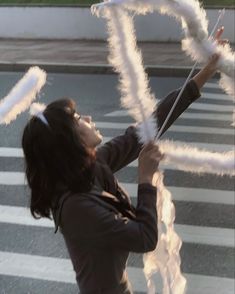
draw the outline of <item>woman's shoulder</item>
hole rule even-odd
[[[62,214],[64,218],[70,218],[73,216],[79,216],[79,218],[84,218],[96,216],[103,212],[105,209],[110,211],[117,212],[115,207],[109,203],[111,201],[115,199],[115,196],[96,187],[92,187],[94,188],[88,192],[71,193],[63,204]]]
[[[63,208],[67,209],[71,207],[72,208],[76,206],[76,208],[81,207],[82,207],[90,202],[92,202],[92,200],[90,196],[92,195],[90,191],[86,192],[71,192],[67,195],[64,197],[66,198],[63,202]]]
[[[80,228],[81,225],[87,223],[87,220],[91,219],[93,214],[97,210],[99,205],[93,200],[90,194],[90,192],[79,192],[77,193],[70,193],[59,207],[59,210],[57,210],[57,214],[59,218],[59,222],[61,226],[65,229],[71,226],[75,227]]]

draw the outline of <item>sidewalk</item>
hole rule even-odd
[[[83,73],[112,73],[112,69],[107,60],[108,54],[107,42],[97,41],[87,41],[75,40],[71,41],[65,40],[37,40],[7,39],[0,39],[0,71],[24,71],[31,65],[38,65],[50,72]],[[143,54],[144,63],[149,74],[154,75],[172,75],[184,75],[188,73],[193,64],[190,58],[182,51],[180,43],[140,43],[139,45]]]

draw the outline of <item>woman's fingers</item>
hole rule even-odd
[[[218,44],[223,46],[229,43],[229,40],[227,39],[221,39],[221,37],[224,32],[224,27],[222,27],[218,29],[216,33],[214,38],[217,42]]]
[[[218,41],[219,41],[224,31],[224,27],[222,27],[218,29],[215,35],[214,39]]]
[[[159,161],[163,159],[163,154],[160,152],[159,147],[152,142],[150,142],[143,148],[139,156],[139,159],[148,158],[152,160],[160,162]]]
[[[139,165],[138,169],[139,179],[139,183],[148,183],[152,184],[153,176],[158,169],[158,166],[160,161],[163,157],[163,156],[159,150],[158,146],[151,142],[144,147],[139,156]]]
[[[217,63],[220,57],[220,54],[219,53],[215,53],[210,57],[209,62],[213,64]]]
[[[227,39],[221,39],[223,40],[218,40],[218,44],[224,46],[227,44],[229,44],[229,40]]]

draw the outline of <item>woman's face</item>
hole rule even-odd
[[[102,141],[102,137],[103,138],[99,131],[95,128],[95,124],[92,121],[92,120],[91,116],[81,115],[75,112],[74,117],[77,121],[78,125],[78,130],[81,137],[88,147],[93,148],[97,147]]]

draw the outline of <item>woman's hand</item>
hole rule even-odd
[[[217,67],[218,61],[220,57],[220,54],[214,53],[216,54],[214,54],[210,57],[208,62],[204,68],[205,69],[203,69],[206,74],[207,74],[208,78],[208,79],[212,77],[216,72],[217,71]]]
[[[213,77],[217,70],[217,66],[219,58],[220,58],[220,54],[213,54],[206,65],[205,66],[193,79],[197,85],[200,90],[208,80]],[[221,39],[222,35],[224,31],[224,27],[222,27],[216,31],[218,32],[216,33],[214,38],[217,43],[223,46],[224,45],[229,43],[227,39]]]
[[[159,163],[163,156],[160,152],[158,146],[153,143],[149,143],[149,144],[145,146],[142,150],[139,155],[138,162],[139,160],[138,172],[139,180],[139,184],[143,183],[147,183],[152,184],[154,175],[158,169]]]
[[[211,75],[215,74],[217,70],[217,64],[220,57],[220,54],[213,54],[210,58],[205,68]],[[214,38],[215,40],[218,44],[223,46],[229,43],[230,42],[226,39],[221,39],[222,35],[224,31],[224,27],[220,27],[222,28],[218,29],[216,33]]]
[[[218,44],[223,46],[224,45],[228,44],[229,42],[229,40],[227,39],[221,39],[221,37],[224,31],[224,27],[222,27],[218,29],[216,33],[214,38],[217,42]]]

